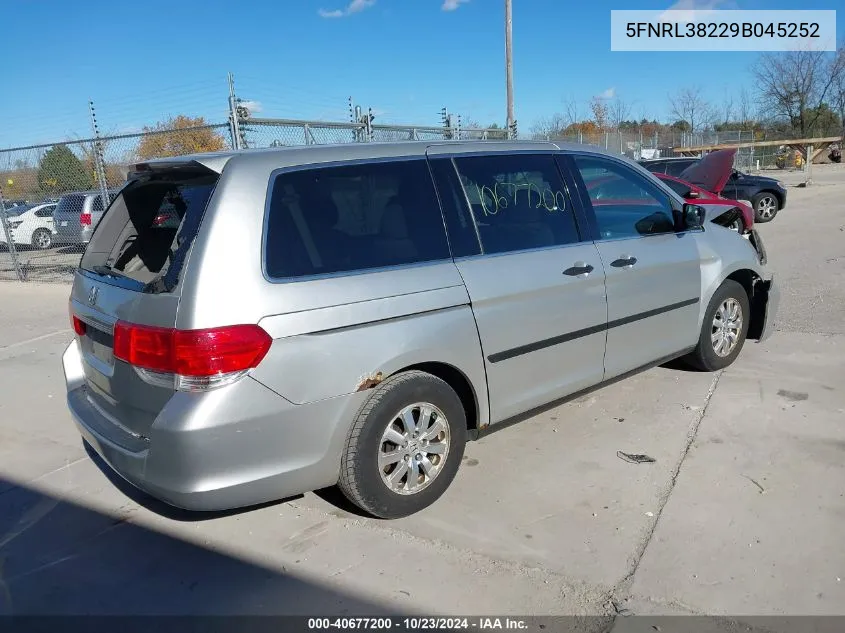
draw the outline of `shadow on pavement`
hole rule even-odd
[[[389,615],[387,608],[296,576],[284,568],[278,570],[253,564],[72,503],[66,502],[0,478],[0,487],[11,487],[0,495],[0,615],[310,615],[329,613],[340,615]]]

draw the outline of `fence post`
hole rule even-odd
[[[2,189],[0,189],[0,223],[2,226],[3,234],[6,240],[7,248],[13,263],[18,280],[24,283],[25,279],[20,264],[16,248],[10,230],[7,217],[5,203],[3,198]]]

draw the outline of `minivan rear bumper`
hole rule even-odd
[[[102,412],[89,397],[78,343],[75,338],[63,355],[68,406],[81,435],[112,469],[131,484],[154,497],[179,508],[202,511],[226,510],[282,499],[336,484],[338,477],[341,453],[349,427],[366,394],[357,393],[302,405],[293,404],[248,376],[232,385],[202,394],[175,393],[156,419],[146,437],[134,433]]]

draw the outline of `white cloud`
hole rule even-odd
[[[251,114],[254,114],[262,112],[263,106],[260,101],[252,100],[243,100],[240,104],[248,109]]]
[[[706,16],[710,13],[726,5],[733,4],[730,0],[678,0],[659,16],[658,21],[664,21],[675,22],[694,21]]]
[[[375,5],[376,0],[353,0],[343,9],[337,9],[331,10],[319,9],[318,14],[324,18],[339,18],[360,12]]]
[[[442,10],[449,12],[457,10],[461,4],[467,3],[471,0],[444,0],[444,1],[441,7]]]
[[[597,95],[599,99],[607,99],[605,100],[613,99],[616,95],[614,87],[610,87],[602,92],[598,95]]]

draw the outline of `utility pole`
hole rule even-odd
[[[233,74],[229,71],[228,75],[229,93],[230,123],[231,127],[233,149],[238,150],[242,149],[242,140],[240,128],[239,114],[237,104],[237,99],[235,95],[234,80]]]
[[[507,128],[510,137],[514,121],[513,84],[512,42],[512,0],[505,0],[505,44],[506,66],[507,117]]]

